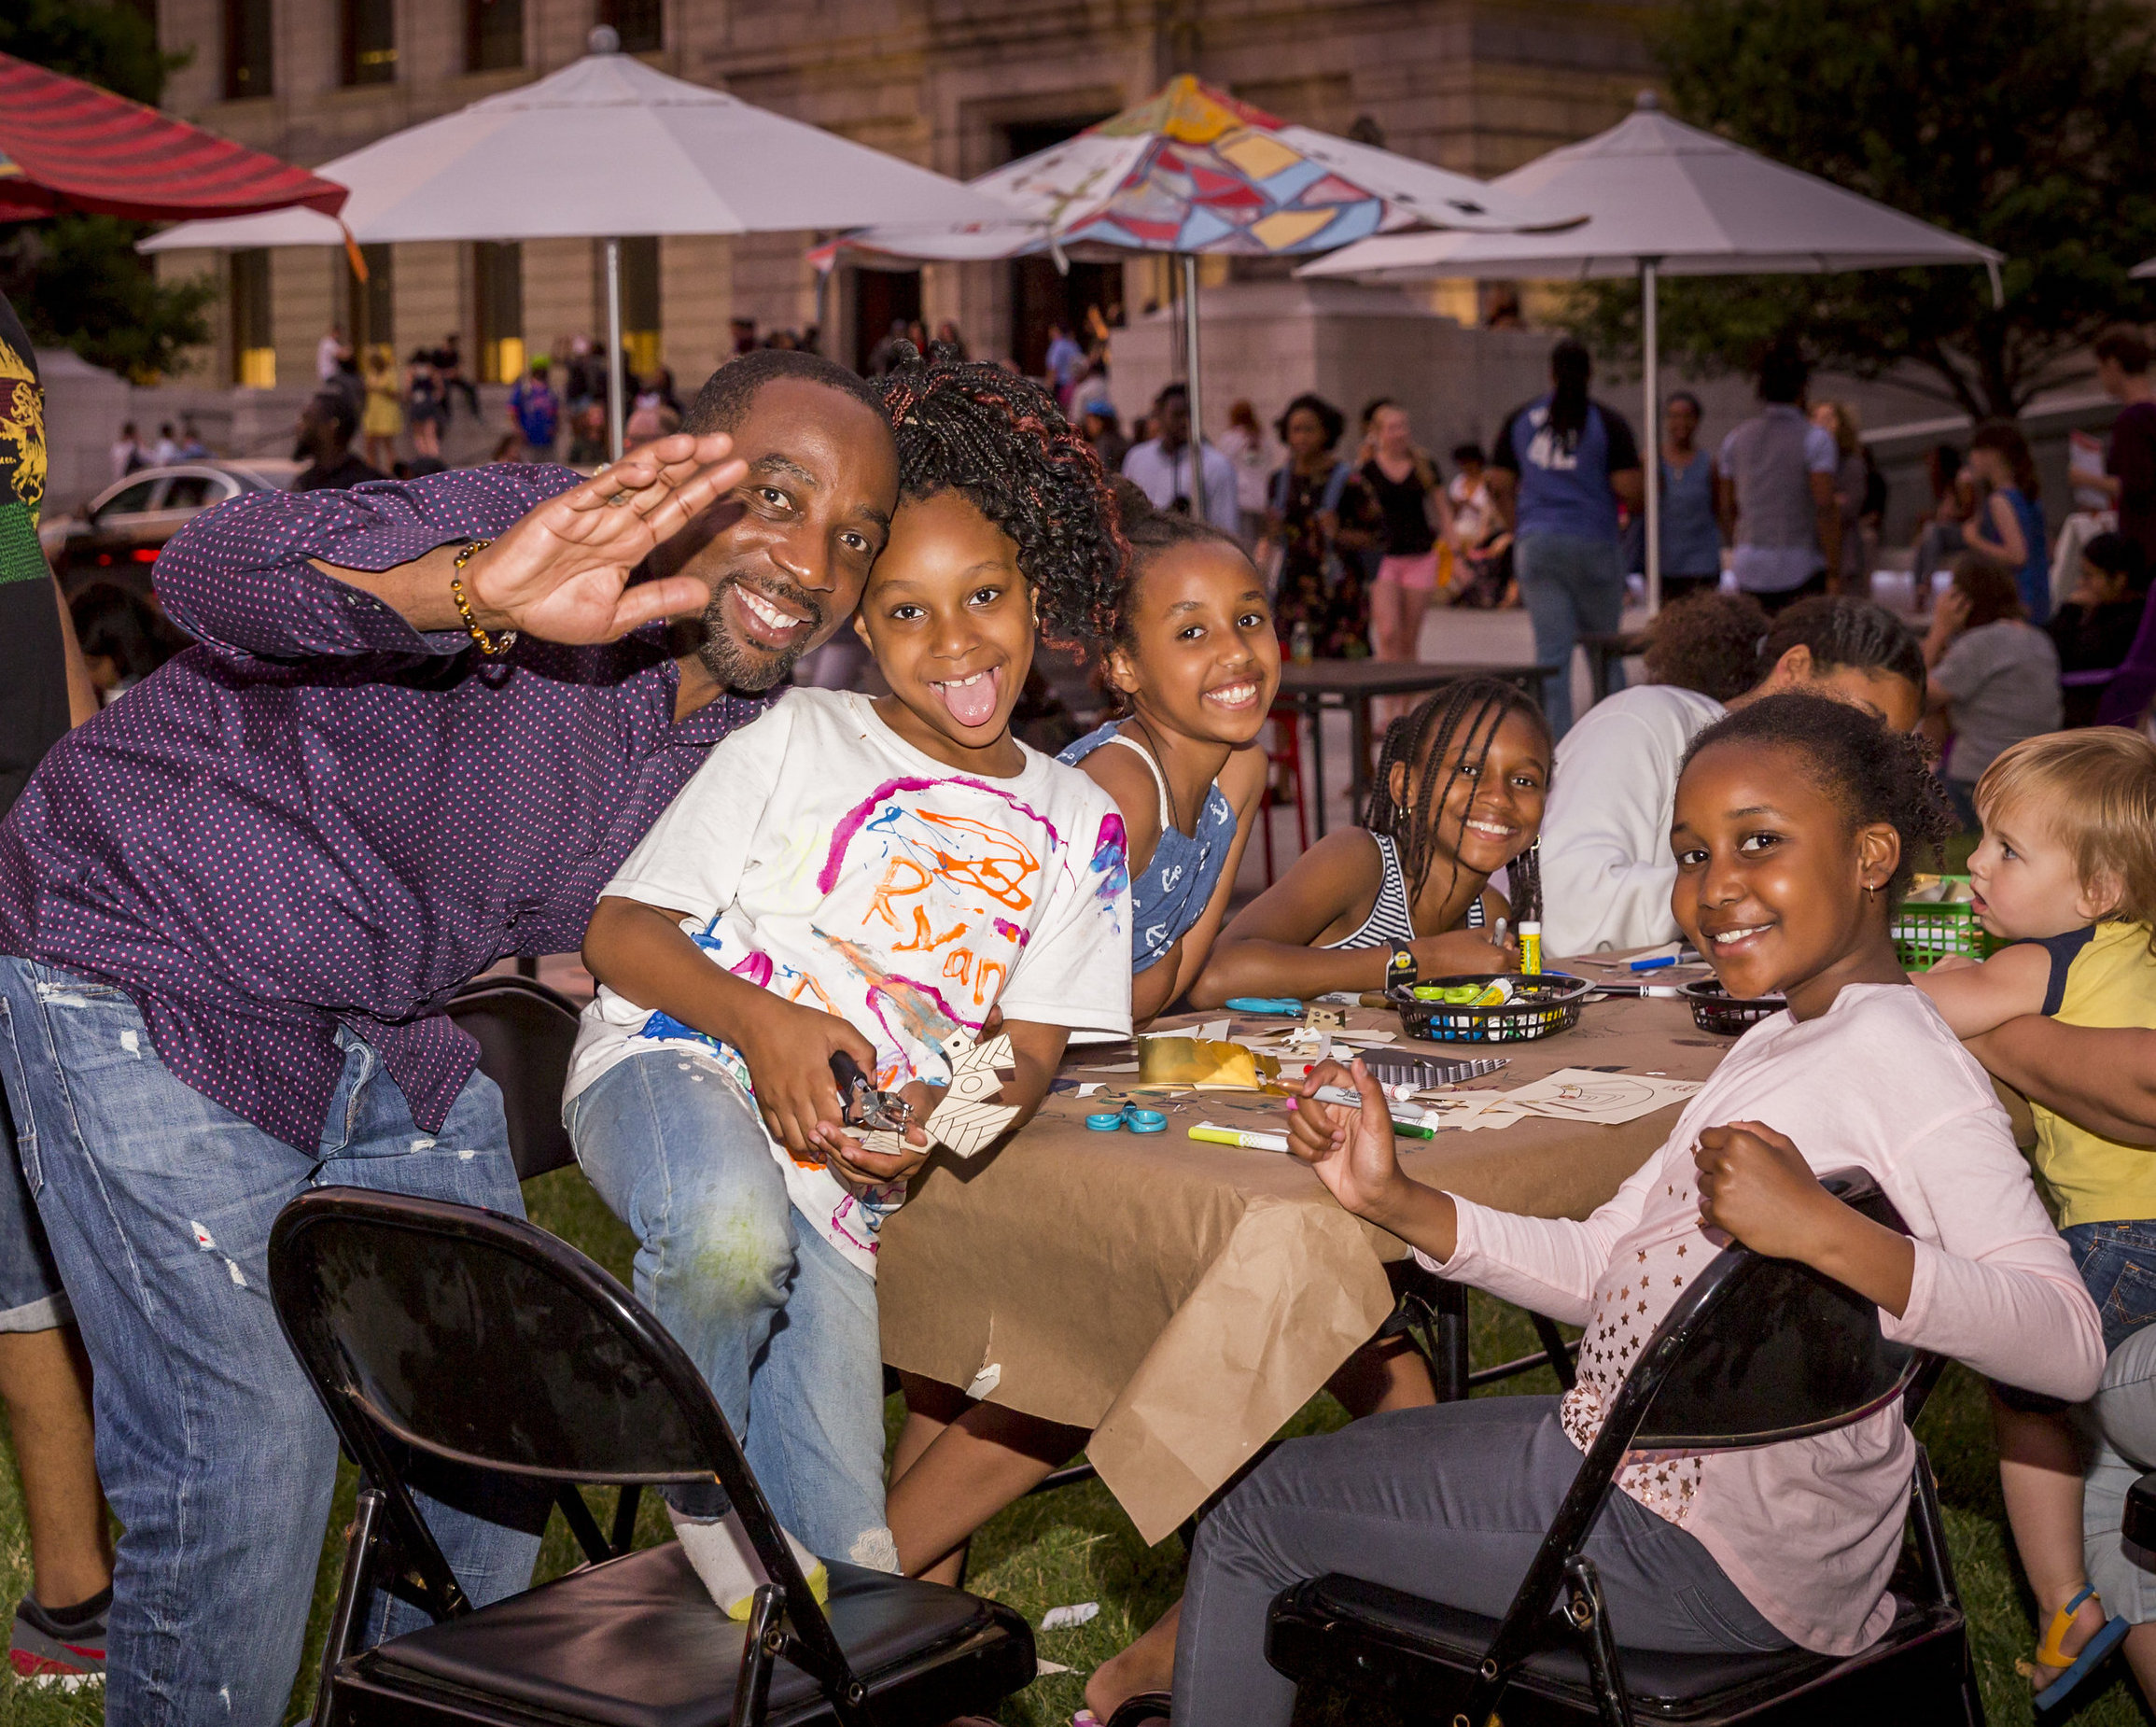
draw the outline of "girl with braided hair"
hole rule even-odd
[[[815,1555],[895,1569],[883,1483],[882,1377],[875,1278],[879,1231],[930,1151],[934,1112],[962,1048],[999,1014],[1015,1071],[996,1099],[1025,1121],[1042,1102],[1071,1031],[1128,1035],[1130,919],[1123,823],[1110,796],[1084,775],[1026,747],[1009,730],[1040,627],[1084,632],[1112,601],[1123,556],[1113,504],[1093,453],[1040,389],[998,369],[906,350],[882,386],[899,457],[898,504],[854,618],[889,694],[797,688],[720,742],[608,886],[583,948],[601,992],[585,1015],[571,1063],[567,1111],[580,1141],[621,1115],[669,1149],[601,1191],[623,1218],[696,1212],[665,1254],[639,1253],[637,1287],[695,1359],[744,1443],[779,1519]],[[811,1122],[795,1118],[715,1030],[721,973],[847,1021],[846,1052],[878,1092],[903,1094],[913,1124],[866,1144],[834,1078]],[[760,1576],[737,1519],[702,1488],[667,1493],[686,1554],[721,1608],[742,1614]],[[658,1097],[631,1060],[656,1055],[707,1082]]]
[[[1514,944],[1493,939],[1497,921],[1511,910],[1487,879],[1530,849],[1539,831],[1553,752],[1548,728],[1534,702],[1509,683],[1474,678],[1445,687],[1388,729],[1365,825],[1326,835],[1227,926],[1190,995],[1195,1004],[1211,1007],[1244,995],[1312,996],[1379,990],[1391,978],[1505,972],[1517,962]]]

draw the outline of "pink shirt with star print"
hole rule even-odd
[[[1950,1356],[2004,1383],[2078,1402],[2094,1392],[2105,1360],[2097,1312],[2041,1204],[1989,1081],[1921,992],[1906,986],[1846,986],[1827,1013],[1803,1023],[1779,1013],[1748,1032],[1687,1107],[1665,1144],[1586,1222],[1529,1218],[1459,1200],[1458,1249],[1436,1271],[1585,1329],[1576,1387],[1562,1399],[1562,1425],[1577,1446],[1589,1443],[1630,1365],[1698,1269],[1719,1250],[1700,1225],[1693,1147],[1706,1126],[1757,1120],[1789,1137],[1817,1173],[1857,1166],[1869,1172],[1905,1220],[1915,1242],[1914,1281],[1904,1315],[1879,1314],[1885,1337]],[[1635,1454],[1618,1475],[1619,1488],[1649,1510],[1695,1535],[1759,1612],[1798,1645],[1827,1654],[1851,1654],[1877,1639],[1894,1617],[1885,1586],[1899,1549],[1914,1446],[1897,1407],[1827,1435],[1740,1452]]]

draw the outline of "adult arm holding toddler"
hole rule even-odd
[[[1539,831],[1553,748],[1540,710],[1509,684],[1472,679],[1443,690],[1389,729],[1366,828],[1344,830],[1319,842],[1276,884],[1229,923],[1190,994],[1195,1004],[1211,1007],[1240,995],[1313,996],[1382,989],[1396,950],[1412,952],[1418,977],[1509,971],[1518,955],[1493,928],[1508,909],[1505,899],[1486,887],[1490,876],[1529,849]]]

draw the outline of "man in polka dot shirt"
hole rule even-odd
[[[499,1096],[440,1007],[460,984],[507,956],[574,949],[601,888],[721,736],[759,713],[796,660],[850,615],[896,503],[897,456],[877,399],[850,373],[811,355],[770,349],[722,368],[672,435],[586,484],[563,468],[513,464],[343,492],[250,495],[203,515],[170,543],[154,572],[164,605],[201,643],[53,749],[0,829],[0,1068],[26,1174],[95,1367],[100,1471],[124,1528],[108,1624],[108,1720],[274,1727],[295,1674],[334,1476],[336,1445],[267,1301],[266,1239],[280,1207],[312,1185],[351,1184],[522,1212]],[[537,1540],[429,1502],[427,1519],[470,1598],[484,1603],[527,1583]],[[831,1088],[815,1013],[728,1029],[772,1098]],[[425,1621],[380,1598],[376,1635]]]

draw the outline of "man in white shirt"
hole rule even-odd
[[[1734,547],[1733,570],[1738,587],[1773,612],[1805,596],[1836,591],[1841,556],[1840,506],[1834,488],[1840,456],[1831,434],[1811,423],[1801,407],[1808,373],[1806,363],[1794,348],[1778,344],[1763,359],[1758,375],[1759,414],[1730,430],[1717,458],[1717,507]]]
[[[335,378],[347,350],[342,326],[333,324],[318,342],[315,363],[318,381],[326,383]]]
[[[1240,526],[1234,469],[1227,456],[1209,442],[1202,446],[1202,456],[1189,443],[1190,417],[1186,386],[1172,383],[1163,388],[1154,403],[1154,417],[1158,436],[1133,446],[1125,456],[1121,473],[1138,486],[1158,509],[1199,516],[1225,533],[1236,536]],[[1197,476],[1202,470],[1203,508],[1196,508]]]

